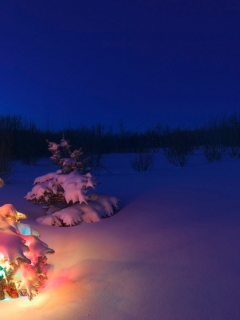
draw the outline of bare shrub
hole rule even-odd
[[[226,150],[227,154],[233,159],[235,159],[240,158],[240,146],[237,146],[233,147],[228,147]]]
[[[223,155],[224,150],[222,146],[216,145],[206,145],[204,148],[204,154],[207,160],[207,161],[211,162],[215,162],[220,161]]]
[[[152,151],[149,151],[145,152],[139,152],[136,156],[135,158],[130,160],[130,163],[134,170],[139,171],[137,172],[146,171],[152,170],[151,169],[155,160],[155,153]]]
[[[189,158],[192,154],[192,151],[188,153],[189,152],[181,152],[181,153],[176,150],[177,149],[171,148],[165,148],[164,147],[163,152],[169,162],[174,165],[178,167],[181,167],[186,166],[187,162],[188,162]]]
[[[111,174],[112,174],[106,167],[104,163],[104,157],[102,153],[97,153],[99,154],[93,154],[87,157],[89,157],[87,164],[90,168],[92,173],[96,174],[94,175],[98,175],[103,171],[105,171]]]
[[[191,132],[187,130],[183,130],[179,128],[178,128],[172,132],[169,136],[169,138],[167,142],[167,147],[163,148],[163,152],[169,162],[174,165],[178,167],[182,167],[186,165],[190,157],[193,153],[194,149],[194,145],[192,139]]]
[[[13,176],[14,172],[14,163],[11,159],[11,140],[9,136],[3,136],[0,142],[0,175],[6,183],[10,183],[11,177]]]

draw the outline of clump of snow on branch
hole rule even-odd
[[[96,185],[98,184],[96,179],[90,172],[85,169],[88,159],[79,160],[83,153],[81,148],[72,152],[68,141],[63,138],[59,144],[47,141],[48,145],[48,149],[53,155],[49,158],[62,167],[61,169],[36,178],[32,190],[27,193],[25,199],[37,204],[44,204],[47,211],[46,215],[37,219],[38,223],[51,226],[71,226],[82,223],[96,222],[104,218],[112,216],[114,211],[118,210],[118,204],[119,200],[115,197],[106,194],[94,193],[88,194],[89,188],[95,189]]]
[[[26,217],[26,215],[17,211],[16,210],[13,206],[12,204],[6,204],[0,207],[0,216],[3,216],[1,217],[9,219],[13,221],[19,222],[19,219],[25,219]]]
[[[104,209],[104,211],[107,217],[113,215],[114,211],[115,210],[119,210],[118,204],[119,200],[116,197],[101,193],[93,193],[88,196],[89,201],[93,201],[101,203]]]

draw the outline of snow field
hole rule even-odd
[[[113,194],[121,199],[119,212],[112,217],[96,223],[90,223],[68,228],[59,228],[40,225],[34,220],[42,215],[41,209],[23,199],[36,177],[55,170],[48,160],[41,160],[37,167],[18,167],[15,182],[0,189],[0,205],[12,203],[16,209],[29,217],[25,220],[41,235],[41,240],[55,250],[55,254],[48,257],[49,268],[47,285],[32,302],[25,298],[1,301],[1,320],[16,319],[37,319],[55,320],[71,319],[116,320],[194,320],[222,320],[227,319],[236,320],[240,318],[239,298],[240,294],[240,242],[239,211],[240,161],[234,160],[207,165],[202,155],[198,154],[190,160],[188,167],[179,169],[167,163],[160,152],[152,172],[135,173],[130,166],[128,155],[109,155],[106,160],[108,169],[114,172],[114,176],[103,173],[97,180],[102,183],[97,187],[97,192]]]

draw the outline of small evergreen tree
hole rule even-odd
[[[27,224],[20,223],[20,219],[24,219],[28,217],[24,214],[19,212],[10,204],[6,204],[0,207],[0,300],[7,298],[16,298],[22,296],[28,296],[30,301],[38,292],[38,288],[44,285],[47,271],[45,267],[47,263],[47,254],[53,254],[54,250],[48,247],[48,245],[39,239],[40,236],[37,231]],[[3,181],[0,177],[0,187],[3,187]]]
[[[95,193],[88,194],[89,188],[94,188],[98,184],[96,180],[90,173],[90,168],[86,168],[88,159],[79,160],[83,153],[81,148],[72,152],[69,142],[63,137],[59,144],[47,141],[48,145],[48,149],[52,154],[51,159],[62,168],[54,172],[49,173],[34,180],[34,185],[32,189],[24,198],[36,204],[45,204],[45,208],[48,209],[46,217],[41,217],[36,220],[40,223],[57,226],[69,226],[85,222],[89,222],[98,221],[102,218],[113,215],[113,209],[118,209],[118,199],[114,197],[105,194]]]

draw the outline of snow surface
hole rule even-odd
[[[96,188],[97,192],[110,193],[121,199],[119,212],[112,217],[100,221],[68,228],[59,228],[40,225],[34,220],[42,215],[42,208],[22,199],[31,187],[34,178],[55,170],[48,159],[39,161],[37,167],[20,166],[16,169],[17,175],[13,183],[0,189],[0,206],[11,202],[16,209],[29,217],[22,222],[30,224],[40,233],[42,241],[55,250],[55,254],[48,257],[49,268],[47,285],[32,302],[25,298],[0,301],[0,320],[12,319],[59,320],[67,319],[122,320],[189,320],[203,320],[240,319],[240,229],[239,222],[240,200],[239,196],[240,184],[240,161],[225,159],[219,163],[207,164],[202,154],[198,152],[191,158],[186,168],[176,168],[167,162],[162,153],[158,154],[152,172],[135,173],[129,163],[129,155],[107,155],[105,166],[115,174],[104,173],[97,180],[102,183]]]

